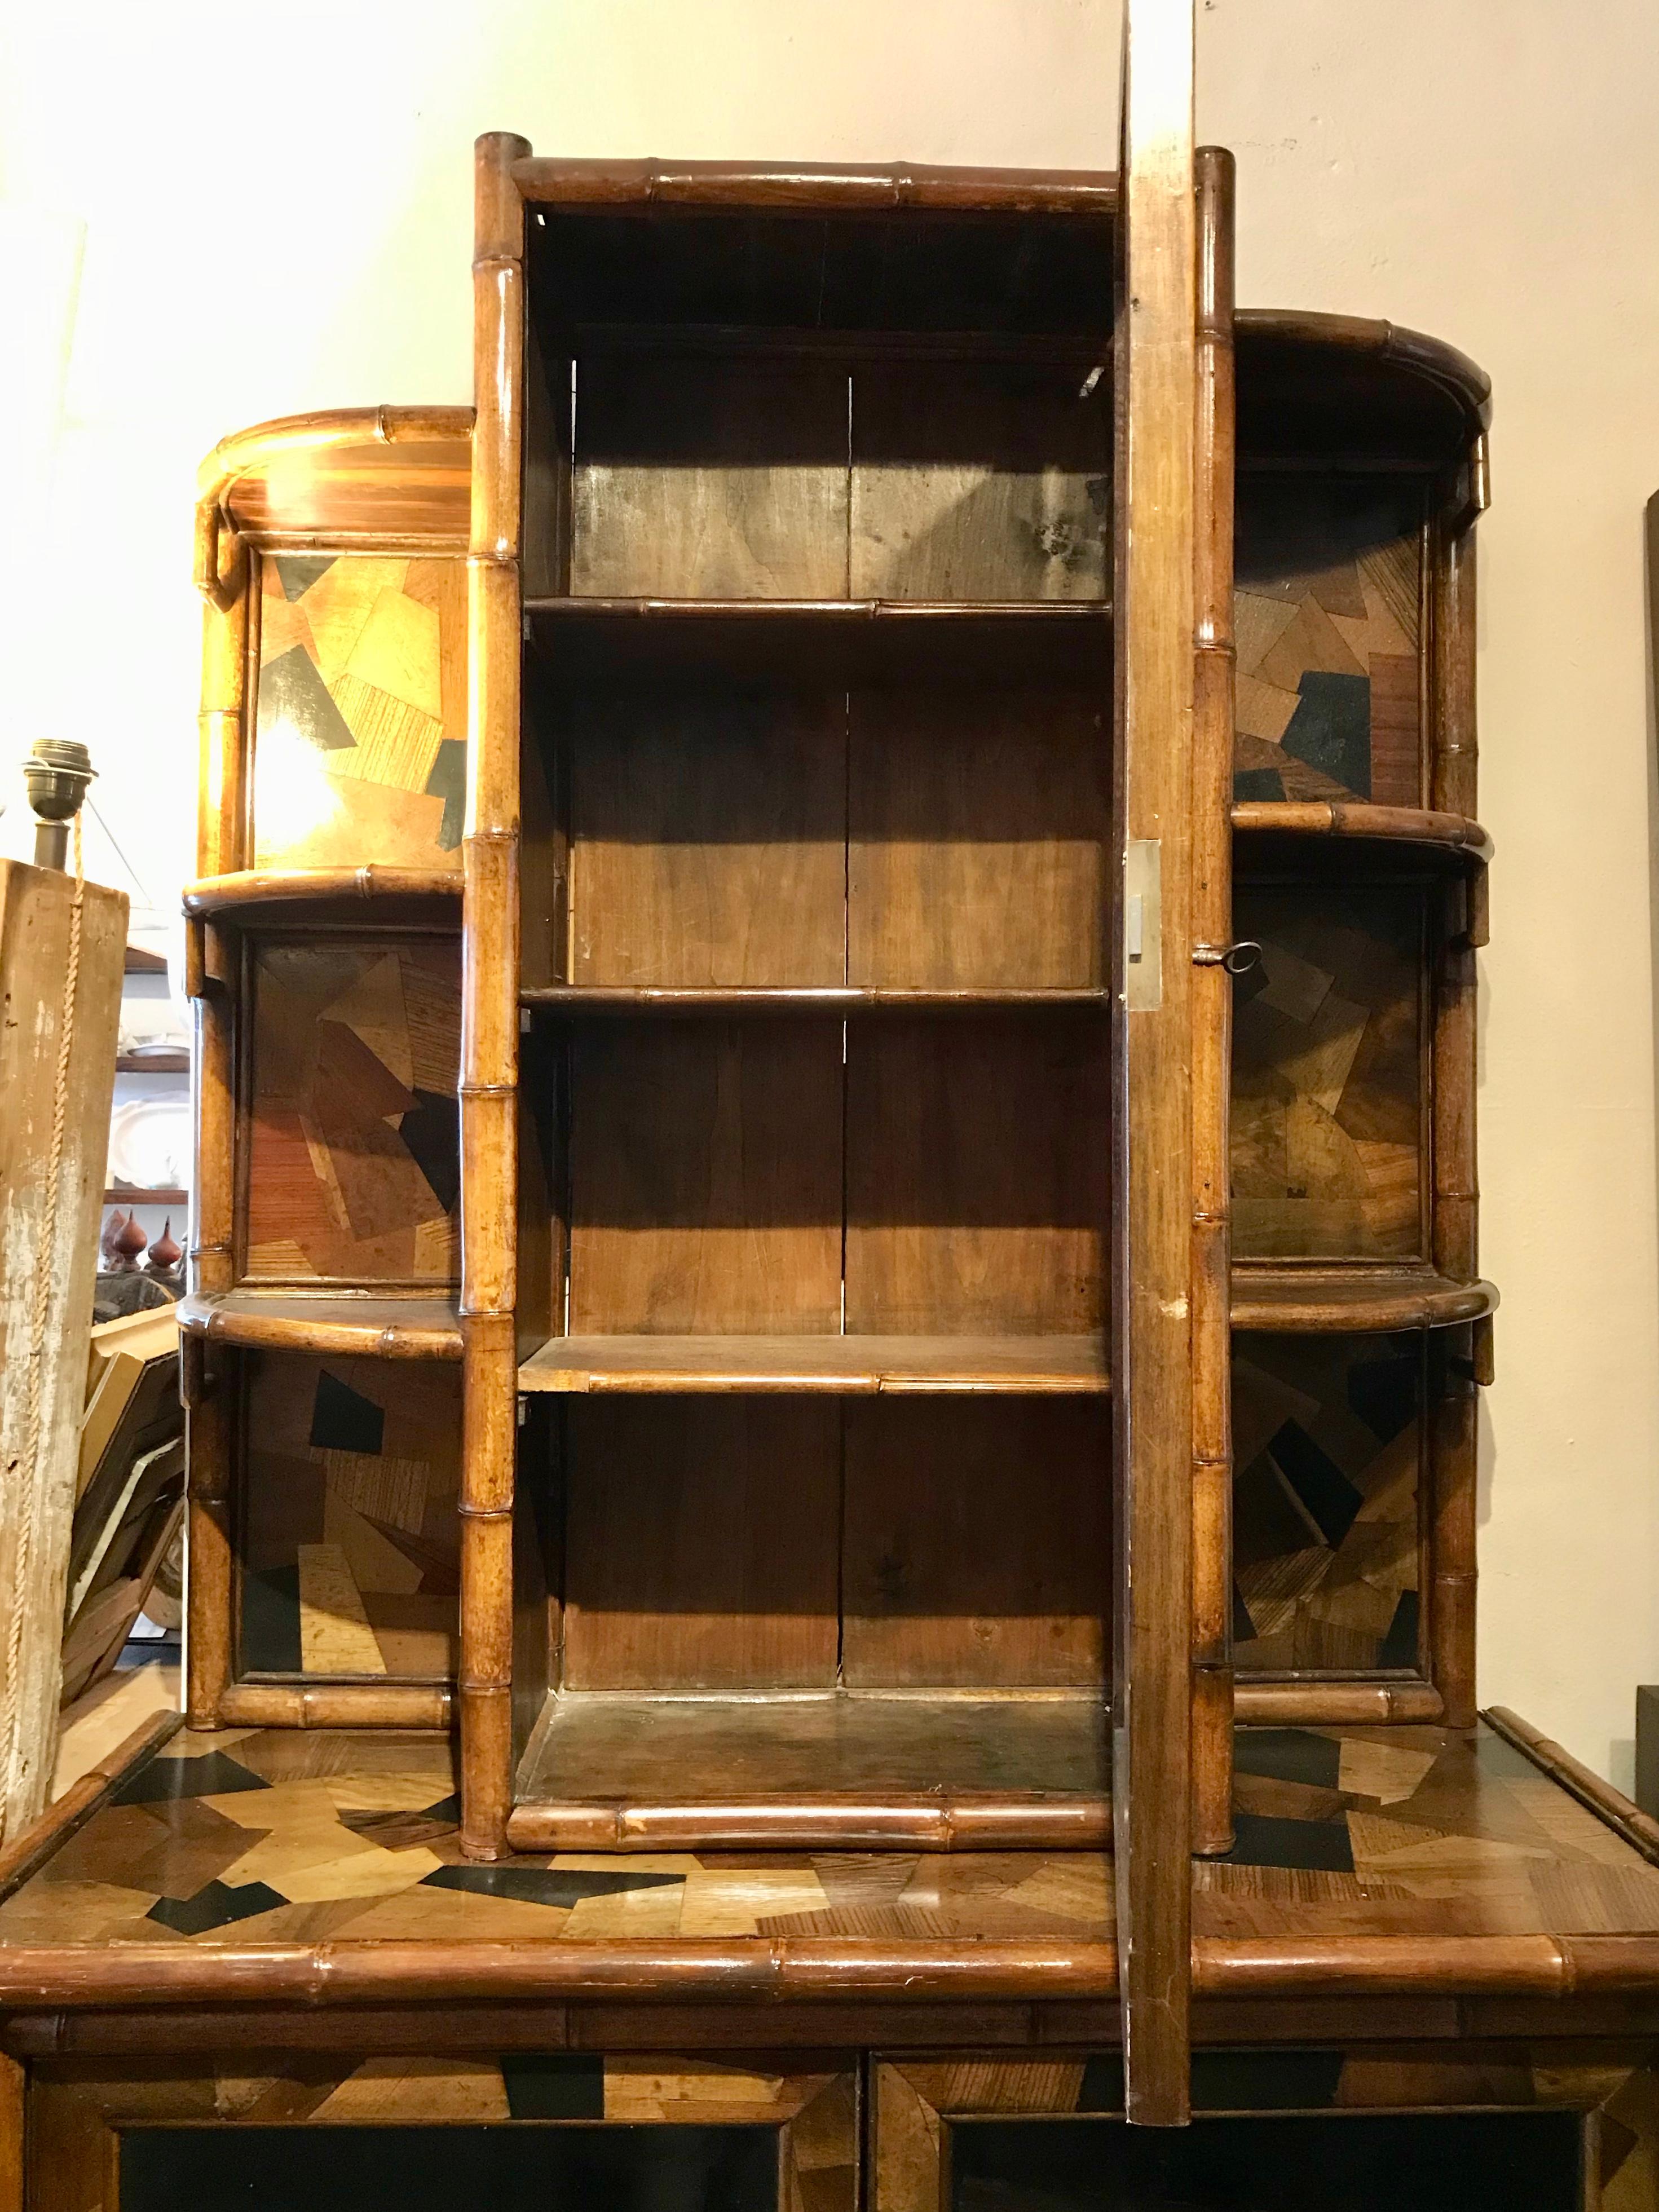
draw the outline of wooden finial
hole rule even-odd
[[[182,1247],[171,1237],[170,1216],[165,1220],[162,1233],[149,1248],[148,1265],[150,1271],[172,1273],[176,1270],[183,1255]]]

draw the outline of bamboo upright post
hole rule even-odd
[[[247,660],[257,649],[254,566],[210,497],[197,509],[197,582],[204,599],[197,872],[200,878],[234,873],[246,860]],[[185,1698],[190,1723],[199,1729],[219,1726],[234,1668],[234,1577],[230,1498],[235,1416],[234,1364],[189,1336],[181,1338],[181,1394],[186,1417],[188,1601]],[[195,1296],[223,1294],[234,1282],[235,1115],[234,939],[222,928],[194,918],[187,922],[185,985],[197,1020],[194,1189],[188,1253],[189,1288]]]
[[[0,862],[0,1835],[11,1839],[40,1815],[50,1784],[57,1738],[66,1582],[112,1093],[128,908],[125,894],[50,868]]]
[[[1490,1370],[1490,1323],[1481,1325],[1479,1353],[1468,1330],[1434,1347],[1434,1415],[1430,1443],[1430,1585],[1427,1595],[1429,1666],[1449,1726],[1472,1727],[1476,1717],[1475,1669],[1478,1376]],[[1433,1006],[1433,1260],[1438,1273],[1455,1281],[1472,1281],[1479,1273],[1477,1132],[1477,946],[1486,940],[1486,869],[1474,863],[1446,883],[1443,894]],[[1476,814],[1478,748],[1475,707],[1474,538],[1472,518],[1485,500],[1484,438],[1470,461],[1471,496],[1459,502],[1459,519],[1435,568],[1431,617],[1433,714],[1430,799],[1434,808],[1473,817]]]
[[[532,150],[522,137],[495,132],[476,143],[475,420],[469,580],[469,752],[464,858],[463,1014],[460,1089],[464,1417],[460,1525],[462,1842],[470,1856],[489,1859],[503,1855],[512,1792],[512,1547],[517,1389],[515,1325],[520,782],[521,393],[524,337],[524,211],[511,165]]]
[[[1193,1624],[1194,903],[1192,833],[1194,642],[1197,249],[1193,131],[1194,22],[1187,0],[1128,0],[1125,18],[1119,287],[1115,329],[1115,827],[1123,842],[1113,988],[1120,1011],[1115,1074],[1112,1288],[1116,1579],[1113,1776],[1115,1883],[1127,2119],[1136,2124],[1180,2124],[1189,2118]]]
[[[1199,1854],[1218,1854],[1232,1844],[1233,1692],[1231,1650],[1231,1234],[1228,1133],[1231,1067],[1231,978],[1223,957],[1231,938],[1231,803],[1235,674],[1232,594],[1236,399],[1232,330],[1235,164],[1231,152],[1209,146],[1197,153],[1198,294],[1193,829],[1193,929],[1202,954],[1192,978],[1193,1179],[1193,1844]]]

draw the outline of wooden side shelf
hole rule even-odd
[[[1490,836],[1480,823],[1461,814],[1355,802],[1304,801],[1235,803],[1231,811],[1234,835],[1281,834],[1371,839],[1408,843],[1485,864],[1490,861],[1493,848]]]
[[[1459,1284],[1427,1270],[1385,1271],[1240,1264],[1232,1270],[1232,1324],[1235,1329],[1295,1333],[1377,1332],[1447,1327],[1480,1319],[1494,1311],[1499,1300],[1496,1288],[1485,1279]]]
[[[549,1698],[522,1759],[507,1839],[516,1850],[689,1849],[701,1842],[748,1848],[1102,1848],[1110,1844],[1109,1714],[1099,1696],[835,1695],[799,1698],[653,1698],[574,1692]]]
[[[400,1296],[380,1291],[317,1293],[296,1289],[259,1289],[186,1297],[177,1308],[183,1333],[247,1348],[288,1351],[338,1357],[357,1356],[458,1361],[461,1356],[460,1327],[454,1299],[413,1292]]]
[[[424,919],[458,919],[462,882],[459,873],[369,865],[354,868],[281,871],[246,869],[187,884],[182,895],[185,914],[194,919],[329,919],[344,908],[356,919],[367,919],[363,907],[410,908]]]
[[[184,1188],[114,1186],[105,1189],[102,1201],[105,1205],[185,1206],[190,1203],[190,1192]]]
[[[1102,1340],[1097,1336],[620,1335],[553,1338],[520,1367],[521,1390],[565,1393],[737,1392],[920,1395],[946,1392],[1106,1394],[1109,1387]]]

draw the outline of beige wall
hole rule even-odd
[[[1481,1097],[1487,1265],[1505,1294],[1484,1443],[1482,1694],[1516,1705],[1614,1778],[1627,1780],[1632,1686],[1659,1674],[1659,1425],[1649,772],[1639,514],[1659,477],[1659,167],[1652,155],[1659,37],[1645,0],[1200,0],[1200,130],[1239,154],[1243,299],[1388,315],[1452,338],[1493,374],[1495,510],[1483,526],[1481,645],[1485,814],[1498,845]],[[27,303],[23,352],[2,372],[8,428],[64,416],[54,480],[23,469],[0,527],[0,750],[20,752],[39,728],[87,737],[102,763],[101,808],[160,910],[190,865],[197,619],[186,582],[194,463],[222,431],[276,413],[343,402],[467,398],[470,140],[482,128],[517,127],[544,151],[1087,165],[1112,161],[1117,12],[1111,0],[305,0],[252,14],[187,0],[11,9],[0,38],[0,267],[9,307]],[[9,769],[0,849],[23,835]],[[58,373],[78,264],[79,297],[66,378]],[[125,881],[96,833],[93,866]]]

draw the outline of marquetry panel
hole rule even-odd
[[[620,1936],[884,1939],[975,1946],[1012,1939],[1079,1948],[1113,1940],[1112,1860],[1099,1851],[887,1849],[763,1861],[669,1844],[662,1856],[590,1850],[574,1862],[473,1865],[461,1852],[453,1741],[440,1735],[278,1728],[181,1733],[125,1778],[110,1799],[0,1905],[0,1955],[14,1975],[29,1948],[77,1947],[87,1963],[77,1989],[95,1990],[100,1961],[135,1942],[235,1952],[233,1971],[256,1946],[384,1939],[486,1943],[526,1937],[567,1960],[567,1947]],[[1237,1730],[1236,1841],[1226,1856],[1194,1868],[1195,1935],[1323,1945],[1358,1935],[1399,1938],[1405,1960],[1445,1937],[1632,1937],[1638,1961],[1659,1926],[1659,1869],[1493,1731],[1396,1726]],[[1077,1788],[1060,1716],[1085,1699],[982,1699],[950,1694],[922,1703],[920,1725],[906,1725],[912,1699],[872,1699],[907,1732],[918,1789],[957,1776],[966,1747],[951,1740],[957,1711],[983,1748],[1054,1775],[1035,1787]],[[801,1716],[787,1787],[830,1788],[840,1772],[831,1708],[833,1700],[690,1702],[681,1726],[725,1741],[701,1773],[705,1788],[755,1787],[735,1741],[743,1714]],[[652,1762],[651,1752],[609,1722],[609,1758],[586,1768],[611,1801]],[[630,1706],[641,1736],[653,1700],[572,1699],[576,1707]],[[1229,2094],[1225,2108],[1266,2101]],[[780,1771],[769,1742],[762,1771]]]
[[[252,1010],[245,1079],[247,1121],[244,1198],[244,1275],[252,1279],[447,1282],[457,1274],[459,1172],[456,1087],[459,1050],[459,946],[452,939],[390,936],[258,941],[249,954]]]
[[[873,2072],[873,2212],[1096,2212],[1101,2205],[1283,2206],[1289,2212],[1393,2212],[1406,2203],[1425,2212],[1625,2212],[1651,2203],[1659,2141],[1659,2106],[1650,2051],[1642,2045],[1440,2045],[1431,2047],[1199,2049],[1192,2057],[1193,2125],[1176,2130],[1122,2126],[1122,2065],[1117,2052],[964,2055],[936,2062],[878,2061]]]
[[[279,552],[260,559],[257,699],[252,750],[252,864],[262,868],[300,869],[376,864],[459,872],[467,726],[465,563],[459,559]]]
[[[53,2064],[36,2069],[29,2103],[30,2212],[169,2212],[179,2204],[235,2202],[259,2212],[304,2203],[323,2212],[471,2202],[707,2206],[725,2212],[854,2212],[858,2115],[856,2077],[826,2062],[742,2057],[523,2052],[477,2058],[331,2056],[315,2061],[240,2050],[210,2073],[185,2071],[176,2061],[107,2066]]]
[[[1417,478],[1277,477],[1246,472],[1237,492],[1235,611],[1237,656],[1234,791],[1238,800],[1358,799],[1406,807],[1424,804],[1421,625],[1423,487]]]
[[[1235,935],[1261,943],[1261,960],[1235,985],[1231,1142],[1235,1257],[1398,1259],[1421,1257],[1425,1247],[1425,914],[1422,891],[1411,886],[1291,887],[1242,883],[1235,893]]]
[[[1233,1353],[1235,1657],[1241,1670],[1416,1669],[1419,1663],[1420,1507],[1427,1352],[1420,1333],[1376,1336],[1237,1336]]]
[[[458,1612],[460,1374],[453,1364],[359,1358],[322,1359],[283,1353],[248,1355],[245,1362],[243,1474],[239,1488],[240,1672],[326,1678],[442,1678],[454,1675]]]

